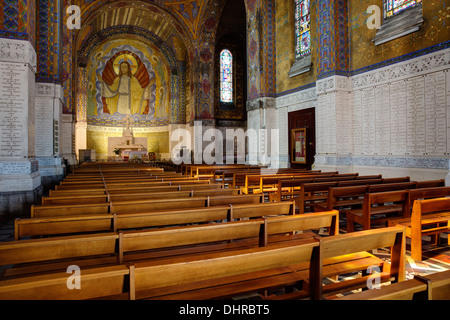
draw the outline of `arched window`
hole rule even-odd
[[[223,103],[233,103],[233,55],[229,50],[225,49],[220,52],[220,101]]]
[[[296,59],[299,59],[304,56],[311,52],[311,45],[310,22],[310,0],[295,0],[295,20],[296,52]]]
[[[383,0],[383,4],[384,18],[383,23],[373,39],[372,40],[377,46],[382,44],[404,36],[411,33],[419,31],[424,21],[422,10],[422,0]]]
[[[403,11],[416,5],[417,4],[422,2],[422,0],[385,0],[385,6],[384,10],[385,14],[385,18],[388,18],[393,16]]]

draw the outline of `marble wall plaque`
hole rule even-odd
[[[53,133],[53,107],[54,99],[49,97],[36,97],[35,102],[35,114],[36,144],[36,156],[40,157],[51,156],[53,155],[54,148],[53,145],[54,140]]]
[[[9,63],[0,63],[0,158],[22,158],[27,156],[27,151],[28,143],[26,137],[28,137],[28,93],[27,89],[28,77],[28,66],[23,64]]]

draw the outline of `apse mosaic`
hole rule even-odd
[[[116,40],[99,47],[93,54],[87,69],[87,119],[89,124],[105,126],[116,126],[122,123],[127,116],[131,116],[136,126],[144,126],[167,125],[168,121],[169,95],[169,77],[166,65],[157,51],[147,45],[143,45],[138,41]]]

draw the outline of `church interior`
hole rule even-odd
[[[249,310],[263,315],[270,310],[250,308],[253,301],[272,303],[276,300],[450,300],[450,3],[445,0],[52,0],[4,0],[0,6],[0,300],[222,300],[245,301]],[[200,314],[204,309],[174,308],[181,314]]]

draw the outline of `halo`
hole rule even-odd
[[[119,74],[119,68],[121,63],[123,62],[127,62],[130,64],[132,75],[133,75],[137,72],[138,66],[137,60],[131,55],[129,54],[122,54],[118,56],[117,56],[113,64],[114,70],[117,75]]]

